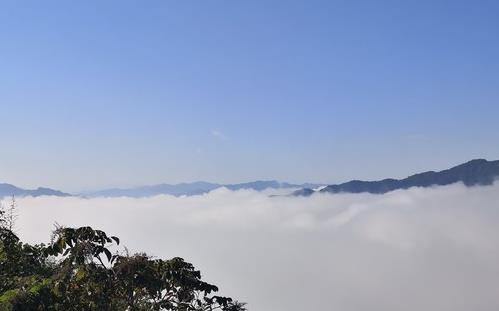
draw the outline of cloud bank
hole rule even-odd
[[[159,257],[182,256],[202,271],[206,280],[218,285],[222,293],[249,303],[250,311],[294,311],[315,310],[444,311],[499,310],[499,185],[472,188],[456,185],[427,189],[415,188],[381,195],[363,194],[315,195],[309,198],[291,197],[269,197],[267,193],[219,189],[204,195],[188,197],[159,196],[148,198],[98,198],[94,199],[46,197],[18,199],[19,211],[17,230],[22,239],[32,242],[47,242],[54,222],[68,226],[90,225],[118,236],[131,251],[144,251]]]

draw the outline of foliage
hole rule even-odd
[[[57,228],[49,245],[30,245],[22,242],[10,229],[0,225],[0,311],[35,310],[136,310],[209,311],[215,310],[230,311],[241,311],[246,310],[243,304],[226,297],[213,295],[219,288],[201,280],[201,273],[191,264],[180,258],[174,258],[169,260],[155,259],[145,254],[124,254],[112,253],[110,248],[121,243],[117,237],[109,236],[104,232],[90,227],[72,228]]]

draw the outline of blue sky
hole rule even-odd
[[[426,169],[441,169],[477,157],[499,159],[499,1],[79,1],[2,1],[0,5],[0,100],[2,149],[0,153],[0,180],[27,187],[43,185],[69,190],[199,180],[235,182],[259,179],[275,179],[291,181],[337,182],[355,178],[368,179],[403,176]]]

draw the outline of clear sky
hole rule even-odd
[[[2,146],[0,153],[0,180],[25,187],[48,186],[70,191],[105,187],[203,180],[218,182],[236,182],[261,179],[326,182],[403,176],[426,169],[442,169],[473,158],[499,159],[499,1],[206,1],[1,1],[0,6],[0,127]]]

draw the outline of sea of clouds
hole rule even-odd
[[[191,262],[202,271],[204,279],[219,286],[222,294],[248,302],[249,309],[255,311],[296,311],[319,310],[360,311],[366,310],[393,311],[473,311],[499,310],[499,186],[467,188],[460,184],[429,189],[415,188],[380,195],[364,194],[320,194],[309,197],[271,197],[266,193],[245,190],[235,191],[220,189],[204,195],[188,197],[159,196],[147,198],[61,198],[55,197],[19,198],[16,230],[23,240],[31,242],[48,242],[54,223],[69,226],[89,225],[120,237],[130,251],[145,251],[154,256],[166,258],[180,256]]]

